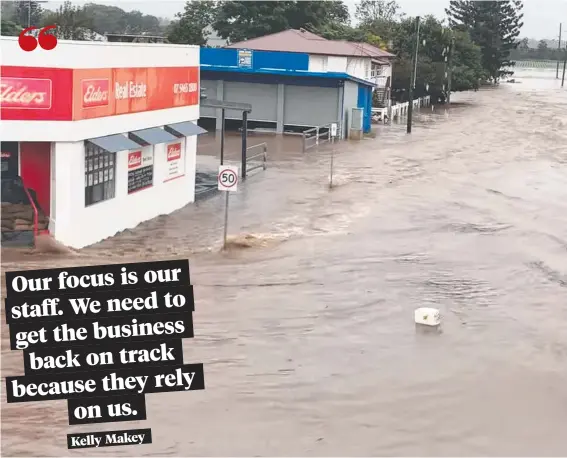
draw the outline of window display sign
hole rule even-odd
[[[238,52],[238,67],[243,68],[251,69],[252,67],[252,50],[244,49],[239,49]]]
[[[151,147],[140,150],[128,152],[128,194],[142,190],[151,187],[153,184],[153,147]]]
[[[167,172],[164,181],[165,182],[184,176],[185,172],[185,153],[184,142],[180,141],[179,141],[166,145],[167,167]]]

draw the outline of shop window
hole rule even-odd
[[[96,203],[114,198],[115,196],[115,172],[116,168],[115,159],[115,154],[107,151],[91,143],[86,142],[85,149],[85,206],[89,206]]]

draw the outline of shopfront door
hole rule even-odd
[[[47,142],[20,142],[20,173],[23,181],[26,188],[35,192],[34,196],[41,209],[46,216],[50,216],[51,190],[51,143]]]
[[[19,146],[18,142],[0,142],[1,156],[1,177],[16,177],[19,173]]]

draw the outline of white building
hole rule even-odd
[[[260,51],[267,51],[301,53],[309,53],[309,72],[330,72],[345,73],[349,75],[375,84],[380,88],[386,85],[388,77],[392,77],[392,62],[393,54],[366,43],[329,40],[305,30],[290,29],[285,31],[236,43],[226,46],[226,48],[249,49]]]
[[[59,241],[74,248],[82,248],[159,215],[172,212],[194,201],[197,134],[205,132],[195,124],[199,117],[199,47],[182,45],[59,41],[55,49],[47,52],[39,48],[30,53],[19,49],[17,38],[2,37],[0,41],[2,58],[0,89],[1,115],[0,135],[2,142],[2,174],[20,175],[26,187],[34,190],[42,212],[49,217],[49,232]]]

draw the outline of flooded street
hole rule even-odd
[[[187,393],[148,394],[146,398],[148,421],[69,427],[66,401],[8,404],[2,394],[2,455],[8,456],[67,456],[66,433],[152,427],[153,445],[74,451],[76,456],[345,456],[349,455],[444,456],[566,456],[567,447],[567,88],[561,89],[553,71],[537,73],[529,70],[515,74],[519,83],[453,96],[454,106],[449,110],[419,112],[412,136],[406,136],[404,123],[378,127],[376,139],[336,145],[334,189],[328,190],[329,148],[301,153],[300,137],[285,137],[286,147],[269,146],[269,169],[255,173],[230,198],[229,232],[234,248],[221,254],[224,197],[217,195],[88,248],[71,258],[4,253],[3,270],[189,257],[195,293],[195,338],[184,340],[185,363],[204,362],[206,390]],[[443,322],[441,334],[415,332],[413,310],[421,305],[440,308]],[[2,325],[2,376],[23,374],[22,352],[10,351],[6,324]],[[227,158],[238,161],[240,144],[238,137],[228,137]],[[201,163],[210,165],[215,148],[203,138]],[[272,138],[251,134],[249,146]]]

